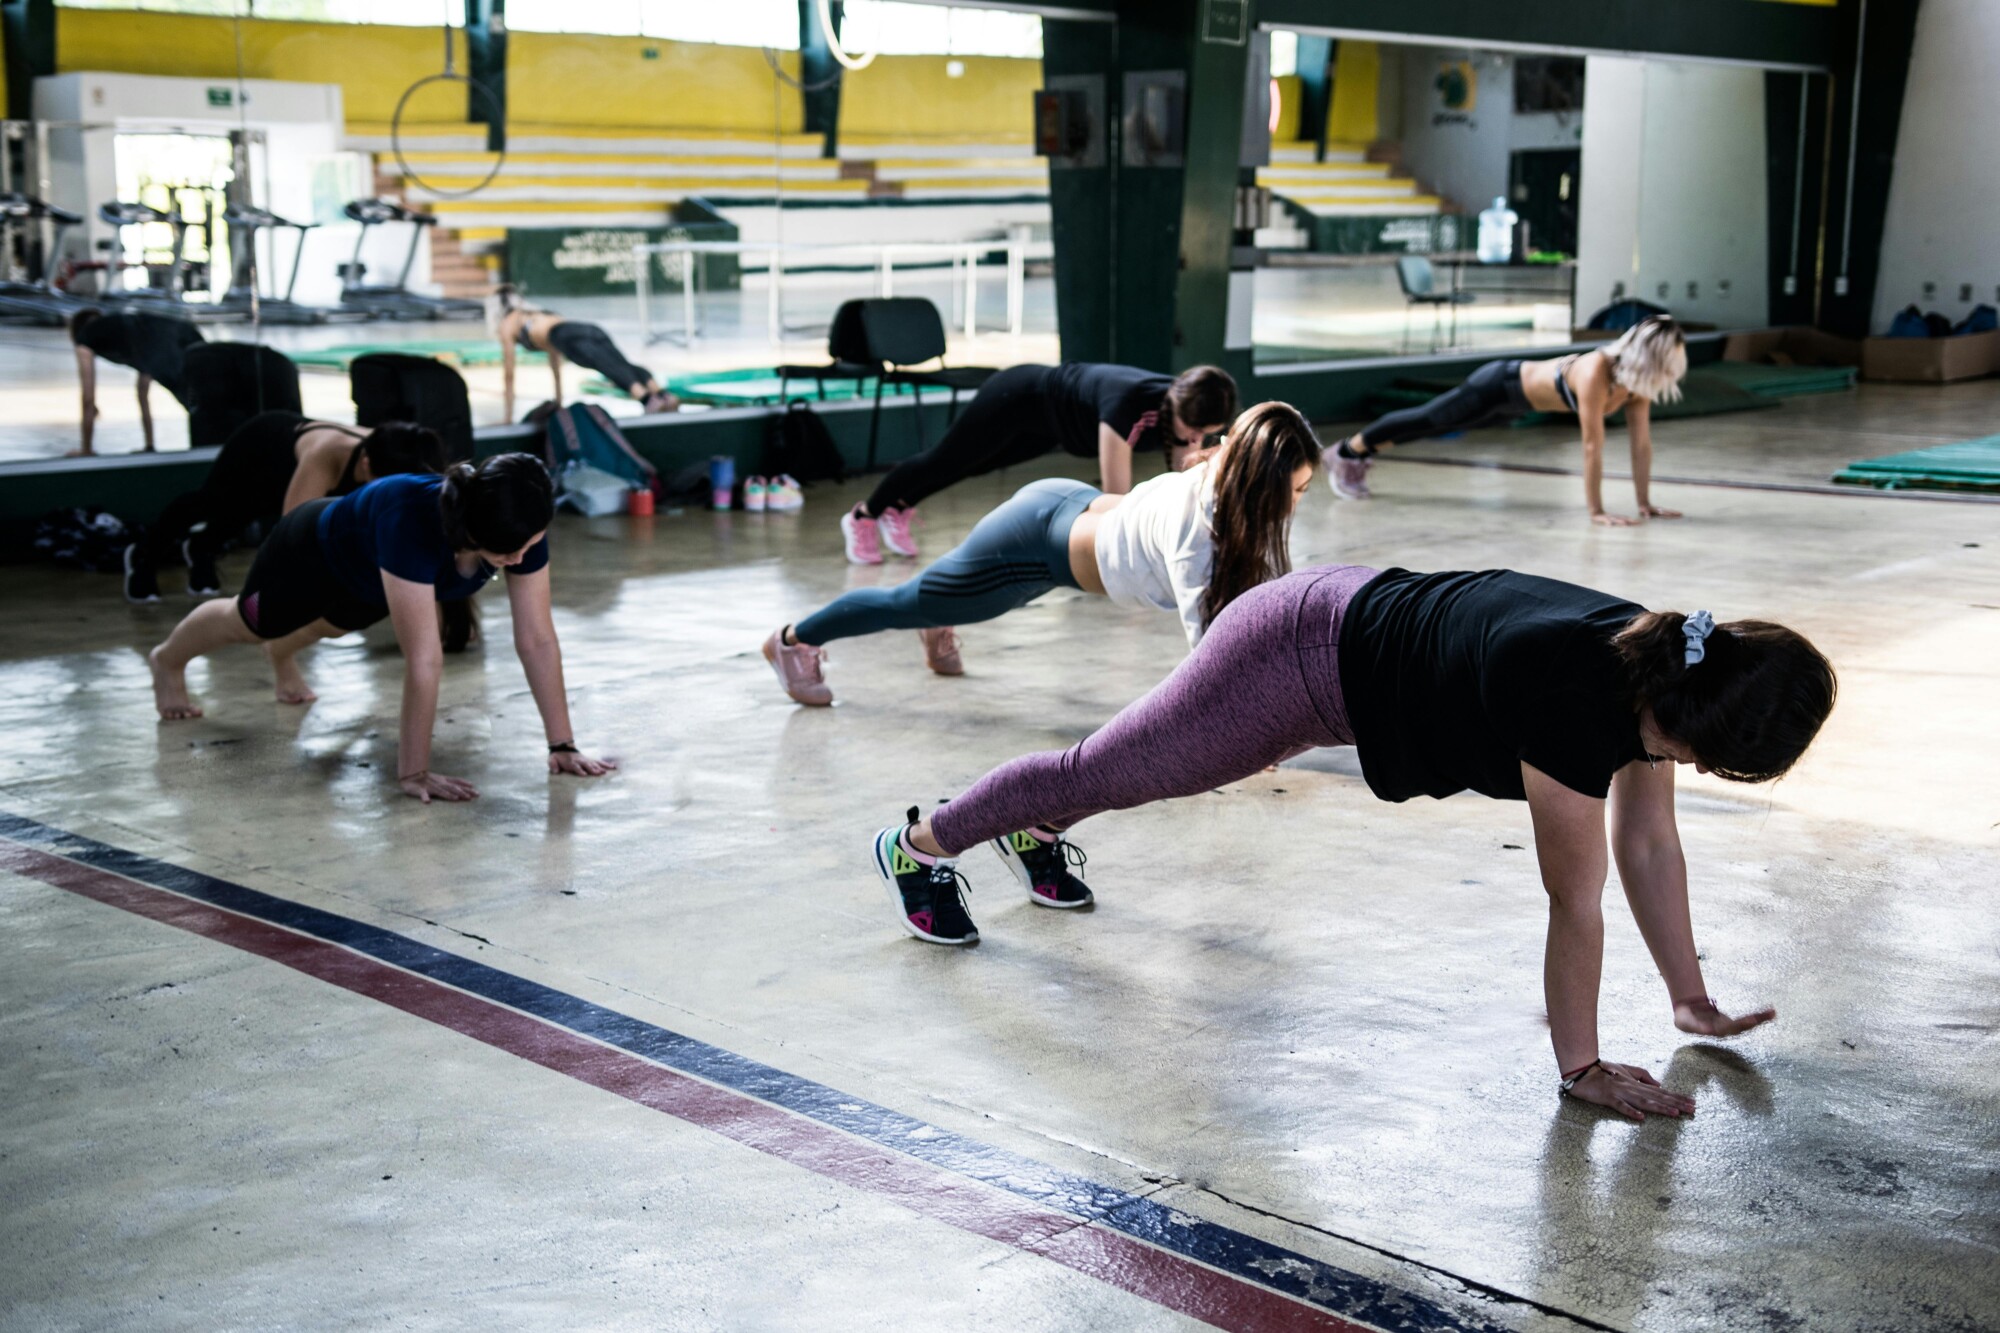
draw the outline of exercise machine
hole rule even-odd
[[[34,231],[43,223],[54,226],[49,245],[29,267],[33,277],[0,281],[0,319],[19,320],[54,326],[62,325],[79,310],[95,307],[95,302],[61,291],[55,284],[55,257],[62,253],[64,237],[84,220],[81,216],[24,193],[0,194],[0,232],[6,235],[9,246],[18,239],[24,261],[36,253]]]
[[[98,216],[113,229],[111,256],[106,268],[104,300],[123,304],[148,305],[166,301],[175,307],[181,306],[182,284],[182,263],[187,223],[177,211],[170,213],[144,203],[129,201],[109,201],[99,206]],[[171,255],[163,282],[155,282],[155,264],[128,264],[123,257],[122,236],[125,228],[165,223],[172,231]],[[125,270],[134,267],[146,269],[149,286],[136,290],[121,290],[117,284]]]
[[[265,324],[298,325],[364,320],[372,317],[366,309],[312,306],[293,299],[307,236],[319,223],[288,220],[270,211],[245,204],[233,204],[224,211],[223,220],[230,229],[234,267],[231,286],[218,303],[218,307],[247,316],[253,315]],[[273,281],[270,296],[255,291],[256,235],[261,230],[295,230],[297,238],[288,279],[280,296]]]
[[[352,258],[342,268],[342,305],[366,311],[370,317],[403,320],[483,319],[485,305],[478,300],[423,296],[410,291],[407,284],[426,228],[437,226],[437,217],[379,197],[350,201],[343,209],[345,216],[361,225]],[[370,228],[391,223],[408,223],[412,228],[410,244],[395,282],[371,285],[364,282],[366,269],[360,257]]]

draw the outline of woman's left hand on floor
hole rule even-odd
[[[1684,516],[1682,512],[1657,506],[1642,506],[1640,512],[1641,516],[1646,518],[1669,519],[1678,519]]]
[[[1723,1011],[1707,999],[1695,1001],[1680,1001],[1675,1004],[1674,1017],[1676,1027],[1683,1032],[1716,1037],[1734,1036],[1775,1019],[1775,1008],[1764,1008],[1733,1017]]]
[[[611,759],[599,760],[577,751],[563,751],[550,754],[547,759],[550,774],[566,774],[592,777],[605,775],[615,770],[618,766],[616,761]]]

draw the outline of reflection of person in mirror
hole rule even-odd
[[[1304,418],[1288,405],[1269,401],[1241,414],[1224,442],[1194,466],[1150,479],[1123,495],[1109,494],[1076,479],[1047,478],[1031,483],[980,521],[959,546],[896,588],[858,588],[768,638],[762,650],[788,693],[799,703],[821,707],[833,702],[821,669],[826,643],[894,629],[917,630],[931,671],[952,677],[964,672],[954,626],[993,620],[1061,586],[1096,594],[1123,605],[1177,611],[1191,648],[1199,643],[1210,621],[1240,594],[1289,570],[1288,541],[1291,517],[1322,458],[1321,444]]]
[[[563,399],[561,369],[564,359],[600,374],[641,404],[646,414],[676,411],[680,401],[664,389],[650,372],[629,362],[604,330],[596,324],[574,320],[528,305],[511,284],[499,286],[488,299],[488,328],[501,346],[503,357],[503,415],[510,423],[514,418],[517,349],[546,353],[554,382],[553,408],[560,408]]]
[[[1504,360],[1484,365],[1458,387],[1422,405],[1386,414],[1338,445],[1329,461],[1328,478],[1337,495],[1350,499],[1368,498],[1367,473],[1375,453],[1391,445],[1449,434],[1534,411],[1574,414],[1580,421],[1584,453],[1584,491],[1592,522],[1607,526],[1629,526],[1645,518],[1676,519],[1682,514],[1653,504],[1650,493],[1652,454],[1650,411],[1653,402],[1675,402],[1688,366],[1683,333],[1670,316],[1654,315],[1637,324],[1603,348],[1549,360]],[[1622,410],[1626,417],[1638,518],[1606,512],[1601,494],[1606,419]]]
[[[150,409],[150,387],[156,381],[187,409],[190,400],[185,368],[185,350],[206,340],[191,321],[142,311],[112,312],[84,309],[71,316],[68,329],[77,361],[81,395],[80,447],[70,456],[94,455],[94,431],[99,412],[96,403],[96,361],[101,358],[138,371],[136,390],[146,452],[155,451],[155,437]]]
[[[1231,375],[1216,366],[1196,366],[1172,377],[1132,366],[1066,361],[1058,366],[1021,364],[988,377],[938,443],[895,464],[866,500],[841,518],[848,560],[857,564],[881,564],[883,550],[910,559],[918,554],[911,528],[919,502],[963,480],[1034,460],[1054,450],[1098,461],[1102,492],[1119,496],[1131,490],[1135,454],[1159,448],[1172,471],[1197,463],[1237,416],[1238,389]]]
[[[1000,766],[921,818],[918,810],[874,835],[874,860],[904,931],[937,945],[976,942],[957,858],[988,842],[1044,906],[1090,900],[1068,832],[1089,816],[1228,788],[1304,747],[1355,745],[1366,785],[1382,801],[1442,798],[1465,791],[1526,804],[1548,911],[1543,986],[1561,1092],[1634,1119],[1692,1114],[1694,1098],[1661,1086],[1646,1068],[1602,1060],[1597,1016],[1605,930],[1601,900],[1611,862],[1666,989],[1675,1028],[1701,1036],[1731,1037],[1775,1018],[1773,1009],[1726,1012],[1709,994],[1691,923],[1687,866],[1675,818],[1677,766],[1747,784],[1771,781],[1793,768],[1820,730],[1836,699],[1836,678],[1828,661],[1797,632],[1769,622],[1652,610],[1592,589],[1505,570],[1433,573],[1323,565],[1264,583],[1236,599],[1212,624],[1198,648],[1162,683],[1071,749],[1026,755]],[[1162,842],[1152,873],[1183,875],[1190,858]]]

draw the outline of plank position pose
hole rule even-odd
[[[1290,574],[1244,593],[1216,621],[1198,649],[1164,682],[1070,750],[1027,755],[1001,766],[931,814],[879,832],[873,854],[902,928],[934,944],[967,944],[979,938],[962,900],[958,856],[989,841],[1041,906],[1090,902],[1065,831],[1093,814],[1214,790],[1311,746],[1356,745],[1364,777],[1377,798],[1394,801],[1468,791],[1527,802],[1550,913],[1543,985],[1563,1091],[1630,1115],[1691,1113],[1693,1100],[1661,1088],[1645,1070],[1600,1059],[1596,1015],[1602,958],[1606,833],[1634,916],[1666,983],[1679,1030],[1728,1037],[1774,1018],[1769,1008],[1731,1017],[1709,997],[1694,943],[1673,792],[1678,763],[1740,782],[1766,782],[1790,770],[1818,732],[1836,698],[1833,668],[1805,638],[1775,623],[1655,611],[1586,588],[1508,571],[1431,574],[1326,565]]]
[[[1024,365],[1003,370],[986,381],[937,444],[896,464],[866,500],[841,518],[848,559],[857,564],[880,564],[883,547],[903,558],[919,554],[909,528],[916,504],[960,481],[1038,458],[1054,449],[1099,461],[1103,493],[1119,496],[1131,490],[1134,453],[1162,447],[1173,470],[1180,470],[1208,437],[1221,434],[1237,414],[1237,385],[1227,372],[1212,366],[1195,366],[1174,378],[1121,364],[1065,363],[1056,366]]]
[[[589,322],[574,320],[528,305],[511,285],[502,285],[489,300],[489,327],[503,351],[503,416],[506,421],[514,421],[516,349],[545,352],[554,382],[554,403],[559,408],[563,402],[561,367],[565,358],[586,369],[596,371],[641,404],[646,414],[677,411],[679,400],[664,390],[650,372],[629,362],[602,327]]]
[[[553,515],[553,488],[543,463],[529,454],[509,454],[451,467],[445,474],[386,477],[340,499],[312,500],[286,515],[261,547],[239,597],[204,602],[149,654],[159,715],[167,721],[202,716],[187,694],[184,671],[190,660],[231,643],[269,643],[282,703],[309,703],[315,698],[293,661],[299,649],[391,619],[405,662],[397,775],[402,791],[425,802],[476,798],[472,783],[430,771],[431,742],[442,665],[435,602],[469,598],[505,568],[515,645],[547,734],[549,772],[597,777],[616,765],[583,755],[575,745],[567,709],[560,648],[551,618],[546,530]]]
[[[1634,489],[1640,518],[1679,518],[1681,513],[1654,505],[1650,497],[1652,454],[1650,419],[1651,403],[1677,401],[1688,364],[1682,331],[1671,317],[1660,315],[1642,321],[1603,348],[1549,360],[1504,360],[1483,365],[1460,386],[1423,405],[1387,414],[1337,446],[1329,462],[1329,483],[1342,499],[1366,499],[1370,493],[1366,478],[1373,455],[1390,445],[1448,434],[1535,411],[1574,414],[1579,418],[1583,442],[1585,498],[1592,522],[1608,526],[1631,526],[1640,520],[1606,512],[1601,495],[1606,418],[1624,409],[1629,436]]]
[[[1057,587],[1077,588],[1126,605],[1178,611],[1191,649],[1218,613],[1240,594],[1289,570],[1288,540],[1291,517],[1321,458],[1321,443],[1296,409],[1271,401],[1244,412],[1212,455],[1183,471],[1165,473],[1120,496],[1068,478],[1036,480],[980,521],[961,544],[922,572],[894,588],[852,590],[806,619],[773,632],[762,649],[788,694],[803,705],[830,705],[833,697],[823,678],[824,644],[892,629],[917,629],[930,670],[955,677],[964,671],[954,626],[996,619]]]
[[[96,362],[100,358],[138,371],[136,390],[146,453],[155,451],[155,436],[150,407],[150,387],[156,382],[187,409],[191,402],[184,361],[188,347],[202,344],[206,340],[191,321],[143,311],[105,312],[85,308],[70,316],[68,328],[77,364],[81,398],[80,446],[71,456],[94,456],[94,429],[99,412],[96,402]]]
[[[445,465],[445,448],[435,430],[409,423],[386,423],[371,430],[309,419],[293,411],[273,410],[249,419],[222,445],[201,486],[170,501],[143,541],[126,548],[124,590],[127,601],[144,604],[159,601],[158,568],[178,558],[186,562],[188,595],[210,597],[221,591],[216,559],[222,547],[256,521],[270,522],[311,500],[344,495],[380,477],[410,473],[441,473]]]

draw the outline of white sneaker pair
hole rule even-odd
[[[802,509],[804,502],[801,485],[787,473],[770,478],[755,476],[747,478],[744,489],[744,506],[746,510],[755,511],[792,512]]]

